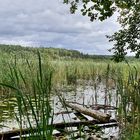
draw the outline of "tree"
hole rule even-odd
[[[130,52],[134,52],[136,58],[139,58],[140,54],[140,2],[139,0],[139,4],[134,5],[133,8],[129,9],[122,10],[121,13],[120,17],[118,18],[120,23],[122,27],[122,29],[117,32],[116,32],[111,36],[107,36],[108,39],[109,37],[109,41],[114,41],[114,47],[110,50],[114,52],[114,54],[113,59],[118,62],[123,61],[125,58],[126,53],[127,55],[128,50],[130,50]]]
[[[70,4],[70,11],[71,13],[75,13],[78,9],[80,9],[83,16],[87,15],[90,19],[91,21],[98,20],[102,21],[113,15],[116,11],[119,12],[118,22],[121,24],[122,29],[117,32],[116,32],[111,36],[107,36],[109,39],[109,41],[114,41],[114,47],[109,51],[113,51],[114,55],[113,59],[116,61],[120,61],[124,60],[128,50],[135,53],[137,58],[140,56],[140,0],[63,0],[65,4]]]

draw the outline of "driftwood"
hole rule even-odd
[[[99,125],[99,127],[108,127],[117,126],[118,124],[116,120],[112,119],[106,124],[102,124],[104,123],[97,121],[99,120],[90,120],[86,121],[70,122],[66,122],[53,124],[47,127],[53,127],[54,129],[58,129],[58,130],[60,129],[64,129],[66,127],[78,127],[82,125]],[[10,140],[11,137],[18,136],[20,135],[20,129],[16,129],[18,130],[13,130],[6,132],[0,133],[0,140]],[[22,135],[29,134],[31,130],[29,129],[22,129]],[[33,131],[36,132],[39,130],[36,128],[34,128]]]
[[[78,104],[68,103],[70,102],[65,102],[65,105],[79,112],[94,118],[95,119],[96,119],[101,122],[104,123],[110,122],[109,121],[111,116],[108,114],[103,113],[95,110],[89,109],[91,108],[86,108]]]
[[[101,110],[99,109],[109,110],[113,110],[118,109],[118,108],[114,106],[101,104],[97,104],[87,105],[75,102],[67,102],[70,103],[81,105],[85,107],[89,108],[89,107],[95,110]]]

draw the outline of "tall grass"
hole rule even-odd
[[[24,127],[29,128],[29,135],[28,139],[34,139],[32,140],[38,139],[42,140],[47,139],[51,140],[52,139],[52,135],[53,129],[51,126],[51,124],[53,120],[53,115],[52,113],[53,111],[50,105],[50,97],[52,85],[51,86],[52,78],[52,72],[53,72],[49,65],[46,65],[42,62],[40,54],[38,52],[38,66],[35,71],[31,68],[33,68],[29,61],[27,59],[26,62],[26,76],[24,75],[22,71],[18,65],[15,57],[15,63],[11,64],[9,64],[9,81],[6,83],[1,83],[1,86],[11,89],[11,94],[13,94],[16,98],[17,109],[15,112],[15,116],[20,128],[20,139],[22,139],[23,132],[22,131]],[[36,128],[36,132],[35,130],[34,128]],[[27,77],[28,74],[29,77]]]
[[[140,132],[140,100],[139,102],[140,96],[140,76],[138,73],[138,69],[135,68],[137,67],[130,67],[128,77],[124,77],[120,71],[120,74],[118,75],[117,88],[117,94],[119,98],[120,96],[119,107],[119,117],[121,122],[123,129],[121,129],[125,131],[125,135],[122,136],[122,139],[129,139],[132,135],[139,134],[136,132]],[[139,137],[140,139],[140,134]]]
[[[113,89],[116,94],[116,104],[119,108],[117,114],[122,125],[122,129],[126,133],[121,137],[125,139],[127,134],[129,135],[137,135],[140,130],[140,101],[139,103],[140,95],[140,74],[139,70],[140,66],[139,62],[131,62],[129,65],[125,63],[121,63],[117,64],[112,62],[109,60],[104,62],[91,60],[82,59],[68,60],[50,60],[51,66],[46,61],[46,56],[41,57],[39,53],[37,58],[37,56],[33,56],[29,57],[29,53],[26,59],[26,55],[18,58],[13,56],[11,57],[4,56],[0,61],[0,82],[6,84],[0,87],[0,92],[3,98],[14,95],[16,97],[16,101],[18,108],[15,114],[20,126],[22,135],[23,124],[23,120],[26,120],[25,125],[31,129],[30,134],[30,138],[35,135],[43,139],[44,137],[50,139],[52,138],[52,134],[53,128],[48,127],[48,126],[53,118],[53,116],[51,113],[53,111],[50,105],[50,94],[52,89],[59,87],[59,89],[66,87],[67,91],[69,86],[76,86],[80,84],[85,85],[90,83],[94,90],[96,95],[95,99],[95,103],[97,103],[98,88],[100,85],[100,83],[105,86],[105,104],[109,104],[108,100],[111,100],[111,96],[115,96],[110,94],[110,90]],[[39,129],[34,133],[34,127]],[[7,59],[11,63],[7,64]],[[5,88],[6,85],[9,88]]]

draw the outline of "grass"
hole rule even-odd
[[[69,86],[78,86],[79,84],[86,85],[89,81],[94,90],[97,96],[99,86],[101,82],[105,87],[106,97],[105,104],[107,104],[107,100],[111,100],[110,90],[113,88],[117,98],[116,103],[117,107],[119,107],[117,114],[120,122],[121,122],[124,133],[122,136],[122,139],[127,139],[126,135],[130,136],[137,137],[140,131],[140,101],[139,103],[140,95],[140,63],[137,61],[132,61],[128,64],[124,62],[120,63],[115,63],[109,60],[100,61],[92,59],[83,59],[79,58],[75,59],[48,59],[45,54],[41,55],[39,53],[31,54],[27,51],[29,53],[20,55],[17,53],[10,55],[7,53],[1,53],[0,64],[0,82],[1,84],[0,89],[1,99],[4,100],[7,98],[16,97],[17,110],[15,114],[21,130],[23,127],[22,120],[26,120],[26,127],[31,128],[31,136],[38,135],[41,139],[45,138],[52,139],[52,134],[53,128],[46,127],[53,118],[53,110],[50,105],[50,96],[51,92],[58,88],[66,88],[67,91]],[[32,128],[37,126],[38,130],[37,132],[34,132]],[[109,94],[110,99],[107,98]]]
[[[0,84],[3,88],[10,89],[11,93],[16,99],[17,109],[15,112],[15,116],[20,128],[20,137],[22,140],[22,129],[25,127],[30,129],[29,135],[29,139],[48,139],[52,140],[52,136],[53,128],[49,126],[51,124],[53,120],[53,116],[52,111],[50,104],[51,83],[52,75],[52,71],[49,65],[43,65],[42,63],[40,54],[38,52],[38,66],[35,72],[36,73],[32,73],[32,69],[31,65],[27,60],[27,65],[26,70],[28,70],[28,77],[30,74],[30,79],[25,77],[21,71],[20,66],[18,66],[17,62],[13,64],[9,64],[9,79],[7,82],[3,83]],[[37,129],[37,131],[34,131],[35,126]],[[26,122],[25,123],[25,124],[22,123]]]

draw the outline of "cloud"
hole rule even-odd
[[[111,48],[112,44],[108,43],[108,41],[105,36],[107,34],[111,34],[115,31],[118,30],[119,26],[116,22],[116,14],[112,17],[104,22],[90,22],[88,18],[83,16],[78,12],[73,15],[70,14],[68,6],[63,4],[61,0],[53,0],[49,1],[45,0],[35,0],[37,1],[31,0],[26,1],[24,0],[16,0],[12,1],[8,0],[2,0],[0,7],[0,43],[13,44],[18,44],[30,46],[44,46],[59,47],[78,50],[86,53],[99,54],[108,54],[107,49]]]

